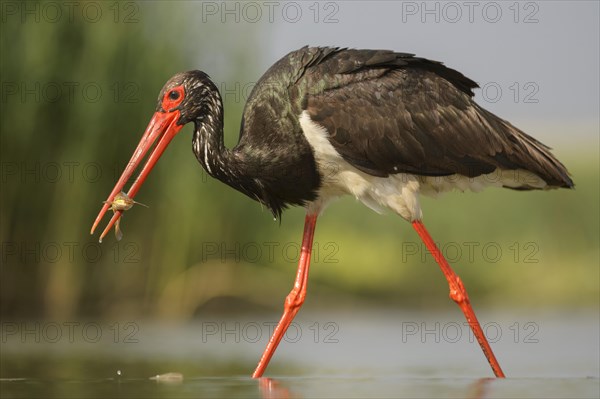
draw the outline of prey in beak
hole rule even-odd
[[[113,214],[118,211],[125,211],[131,209],[135,203],[136,204],[148,208],[148,206],[133,200],[125,193],[122,191],[115,196],[112,203],[109,202],[110,208],[113,212]],[[115,235],[118,242],[123,238],[123,234],[120,228],[120,219],[117,219],[115,223]],[[104,204],[108,203],[107,201],[103,201]],[[102,236],[99,241],[102,242]]]

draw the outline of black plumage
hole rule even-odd
[[[371,50],[336,50],[317,65],[305,71],[306,86],[315,87],[315,82],[325,82],[321,91],[306,96],[306,108],[313,120],[326,128],[333,146],[349,163],[366,173],[377,176],[401,173],[434,176],[457,174],[473,177],[493,172],[497,168],[508,170],[522,169],[530,171],[542,178],[550,186],[569,187],[573,185],[564,166],[549,152],[549,148],[504,120],[485,110],[474,102],[473,91],[477,84],[456,71],[437,62],[415,57],[410,54]]]
[[[252,91],[244,109],[238,145],[229,151],[223,144],[223,112],[221,98],[217,88],[203,72],[194,71],[176,75],[165,85],[158,102],[170,88],[182,84],[190,91],[181,105],[182,115],[179,124],[195,121],[194,151],[198,159],[210,174],[269,207],[277,217],[289,205],[303,205],[316,199],[324,172],[318,170],[313,151],[302,131],[298,118],[306,110],[312,119],[327,130],[331,144],[346,161],[366,174],[381,177],[399,173],[408,173],[423,176],[446,176],[456,174],[473,177],[499,170],[528,170],[547,182],[546,188],[574,186],[565,167],[549,152],[549,148],[504,120],[487,111],[474,102],[473,95],[477,84],[457,71],[436,62],[405,53],[382,50],[362,50],[305,47],[287,55],[274,64],[259,80]],[[513,188],[530,189],[540,188],[525,181]]]
[[[283,57],[262,76],[253,89],[244,110],[238,145],[230,151],[224,148],[222,134],[223,111],[218,91],[206,75],[202,75],[197,87],[210,89],[193,96],[208,105],[196,120],[195,153],[199,160],[212,175],[266,205],[278,216],[287,205],[303,205],[315,199],[322,180],[316,165],[313,152],[302,132],[298,119],[303,110],[308,111],[312,119],[328,131],[331,143],[344,159],[358,169],[373,176],[407,173],[428,176],[444,176],[456,174],[472,177],[493,172],[498,168],[506,170],[528,170],[540,177],[551,187],[573,187],[566,168],[550,153],[548,147],[476,104],[473,98],[474,81],[440,63],[408,54],[382,50],[357,50],[304,47]],[[209,157],[204,156],[204,145],[209,145]],[[524,182],[518,189],[533,189]],[[173,85],[181,83],[181,78],[173,77]],[[188,76],[197,76],[198,72],[188,72]]]

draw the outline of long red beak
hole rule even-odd
[[[106,213],[110,208],[116,194],[124,190],[123,188],[141,162],[148,151],[158,139],[158,142],[140,173],[138,177],[132,185],[127,194],[129,198],[133,199],[146,179],[148,175],[174,136],[180,131],[183,126],[177,124],[180,114],[179,109],[171,112],[156,112],[153,116],[127,166],[104,204],[91,229],[91,234],[93,234],[96,228]],[[121,217],[123,211],[115,211],[107,226],[102,233],[99,240],[101,242],[117,220]]]

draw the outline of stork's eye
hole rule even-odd
[[[162,107],[165,111],[169,112],[173,111],[176,107],[180,105],[183,100],[185,92],[182,84],[173,88],[166,93],[163,98],[162,103]]]

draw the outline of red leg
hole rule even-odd
[[[454,272],[443,256],[421,221],[418,220],[411,223],[440,267],[448,282],[450,290],[450,298],[456,302],[463,312],[481,347],[496,377],[500,378],[504,378],[505,376],[484,334],[472,308],[465,288],[460,278]]]
[[[270,339],[264,352],[252,376],[254,378],[258,378],[262,376],[269,362],[285,333],[304,301],[306,296],[307,284],[310,260],[317,214],[306,216],[300,257],[297,274],[293,288],[287,297],[284,303],[284,312]]]

